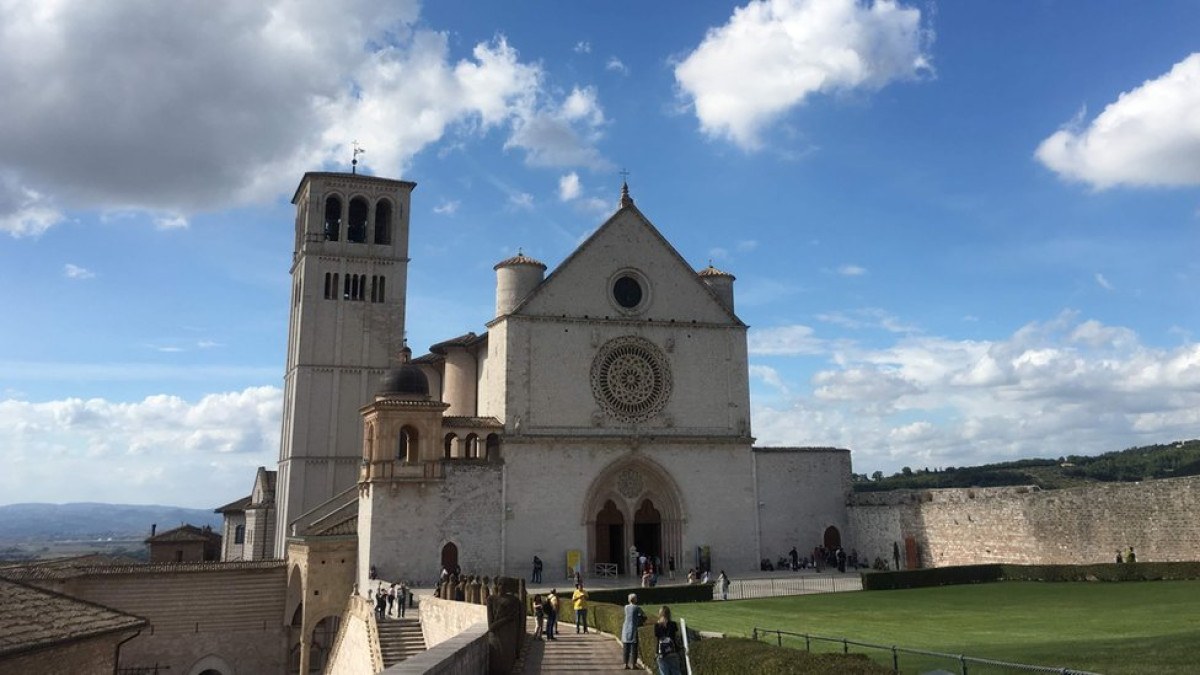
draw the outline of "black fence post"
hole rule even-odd
[[[891,649],[893,657],[893,672],[899,674],[898,652],[897,648],[894,644]]]
[[[967,663],[965,655],[960,654],[959,658],[961,666],[961,675],[968,675],[968,670]]]
[[[847,639],[843,638],[842,643],[843,641],[843,652],[844,654],[848,654],[848,643]]]

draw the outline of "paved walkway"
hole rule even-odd
[[[594,631],[586,633],[576,633],[573,624],[559,624],[565,630],[552,642],[528,640],[528,649],[524,657],[524,668],[521,672],[527,675],[542,673],[622,673],[626,675],[633,671],[624,670],[622,662],[622,647],[612,636]],[[528,631],[531,636],[535,626],[531,618],[528,625]]]

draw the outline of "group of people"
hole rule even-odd
[[[861,567],[857,550],[852,550],[848,555],[840,545],[832,548],[819,545],[813,548],[812,556],[800,557],[797,550],[794,546],[786,556],[781,556],[775,564],[765,557],[760,563],[760,570],[769,571],[789,569],[795,571],[812,568],[819,572],[828,567],[836,567],[839,572],[845,572],[848,567],[855,569]]]
[[[557,640],[560,603],[556,588],[544,596],[535,594],[532,601],[536,625],[533,639],[551,641]],[[588,609],[588,594],[577,574],[577,581],[571,599],[575,622],[575,633],[588,633],[587,617]]]
[[[670,607],[664,605],[660,608],[657,620],[654,625],[655,652],[659,675],[682,675],[681,656],[682,644],[678,625],[672,620]],[[628,603],[624,608],[624,617],[621,635],[624,669],[631,670],[638,670],[639,639],[638,630],[646,622],[646,615],[643,609],[639,606],[637,594],[629,594]]]
[[[403,618],[406,612],[406,607],[411,601],[411,594],[405,581],[398,584],[393,583],[386,590],[381,582],[375,593],[375,612],[378,619],[393,616],[393,609],[395,609],[394,617]]]
[[[1134,563],[1137,561],[1136,554],[1132,546],[1128,546],[1124,551],[1120,550],[1116,551],[1116,558],[1115,562],[1119,564],[1124,563]]]

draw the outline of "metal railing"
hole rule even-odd
[[[836,592],[862,589],[861,577],[854,575],[839,576],[831,575],[806,575],[787,578],[736,580],[730,581],[727,598],[733,600]],[[719,582],[713,585],[714,599],[723,600]]]
[[[774,634],[778,646],[784,646],[783,636],[804,640],[805,650],[811,652],[813,641],[837,644],[842,646],[842,653],[849,654],[851,646],[880,650],[891,654],[893,672],[900,673],[901,655],[911,655],[953,662],[958,669],[961,675],[970,675],[972,666],[980,666],[1005,670],[1045,673],[1052,673],[1060,675],[1100,675],[1093,672],[1062,667],[1031,665],[934,651],[871,643],[847,639],[761,628],[755,627],[752,632],[753,639],[758,640]]]

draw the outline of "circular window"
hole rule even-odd
[[[630,276],[621,276],[614,282],[612,291],[615,301],[622,307],[626,309],[632,309],[637,307],[641,302],[643,298],[643,292],[642,287],[638,280]]]
[[[672,382],[670,370],[663,354],[654,344],[640,337],[626,336],[609,341],[601,347],[593,361],[591,372],[593,395],[607,414],[626,422],[638,422],[649,418],[662,410],[670,396]]]

